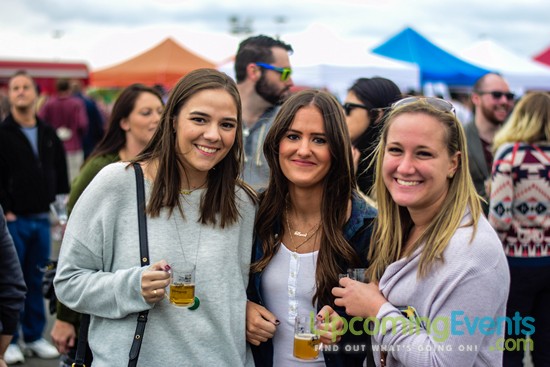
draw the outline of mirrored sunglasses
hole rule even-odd
[[[283,68],[274,66],[269,64],[259,62],[255,64],[264,69],[276,71],[276,72],[280,73],[280,80],[284,82],[288,80],[290,78],[292,71],[292,69],[287,67]]]

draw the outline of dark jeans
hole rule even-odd
[[[8,229],[13,239],[23,272],[25,282],[27,287],[27,291],[24,310],[21,314],[21,327],[25,342],[29,343],[41,339],[46,323],[44,300],[42,292],[42,281],[45,268],[49,261],[51,244],[50,241],[50,223],[47,217],[18,216],[16,221],[7,222]],[[16,343],[18,337],[17,332],[11,343]]]
[[[507,305],[507,316],[511,318],[518,311],[522,317],[530,316],[535,319],[534,324],[535,330],[531,337],[533,341],[533,350],[531,354],[535,367],[550,366],[550,266],[542,266],[524,267],[510,266],[511,283],[510,292]],[[510,367],[523,366],[524,350],[518,351],[504,351],[504,367]],[[525,336],[509,335],[507,333],[506,338],[522,338]]]

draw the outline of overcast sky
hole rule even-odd
[[[550,46],[550,0],[500,0],[496,2],[485,0],[272,0],[75,0],[0,0],[0,58],[16,58],[73,61],[85,61],[93,69],[118,63],[156,44],[168,36],[201,55],[218,62],[234,53],[239,37],[229,37],[230,17],[237,16],[241,26],[249,26],[255,34],[281,35],[283,41],[286,35],[303,31],[314,23],[321,24],[342,38],[358,40],[374,47],[409,25],[438,45],[452,51],[460,51],[483,37],[488,38],[521,55],[531,57]],[[312,47],[323,47],[323,39],[312,41]]]

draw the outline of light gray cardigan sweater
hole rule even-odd
[[[503,338],[505,310],[508,295],[510,279],[507,262],[499,238],[484,216],[480,216],[474,240],[470,243],[473,230],[472,226],[458,228],[444,252],[444,263],[437,262],[426,277],[418,279],[417,272],[422,248],[417,249],[409,258],[400,259],[388,267],[379,282],[380,290],[389,302],[384,304],[377,315],[377,319],[401,317],[401,313],[396,307],[413,306],[421,318],[427,318],[421,328],[410,332],[403,332],[402,324],[387,322],[386,333],[380,328],[373,338],[373,345],[383,346],[389,349],[386,366],[420,366],[502,366],[502,351],[496,350],[497,339]],[[462,224],[467,223],[471,217],[468,211],[462,219]],[[379,363],[379,353],[375,353],[375,360]]]
[[[246,345],[245,326],[246,292],[251,252],[255,206],[245,192],[237,188],[238,206],[241,216],[237,223],[225,229],[197,224],[200,196],[204,190],[198,190],[182,197],[186,219],[182,219],[177,209],[170,219],[164,209],[158,218],[147,218],[150,260],[152,264],[164,258],[168,261],[181,260],[184,252],[188,260],[196,260],[196,294],[201,300],[200,307],[194,311],[173,306],[165,299],[155,304],[148,304],[141,294],[141,276],[145,268],[140,268],[135,176],[133,168],[126,169],[127,163],[114,163],[104,168],[88,186],[73,209],[63,241],[55,283],[56,292],[61,302],[78,312],[92,314],[88,340],[94,355],[94,366],[125,366],[136,326],[137,311],[150,310],[139,358],[138,366],[253,366],[253,359]],[[146,181],[147,199],[152,185]]]

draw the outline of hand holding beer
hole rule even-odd
[[[387,302],[386,299],[380,291],[377,282],[365,283],[354,280],[348,277],[344,277],[339,280],[340,287],[334,287],[332,290],[332,294],[336,297],[334,303],[338,306],[345,307],[347,315],[355,316],[359,316],[364,318],[375,317],[378,313],[383,304]]]
[[[169,273],[166,272],[167,263],[164,259],[153,264],[142,273],[141,286],[141,293],[147,303],[155,303],[163,299],[165,294],[165,287],[168,286],[170,279]]]
[[[338,343],[341,339],[342,332],[344,324],[340,315],[333,309],[330,306],[326,305],[317,313],[317,330],[319,334],[320,338],[320,342],[324,345],[330,345]]]
[[[320,337],[316,325],[316,318],[314,313],[310,311],[309,315],[297,315],[295,319],[294,348],[293,356],[297,358],[307,360],[317,359],[319,355]]]

